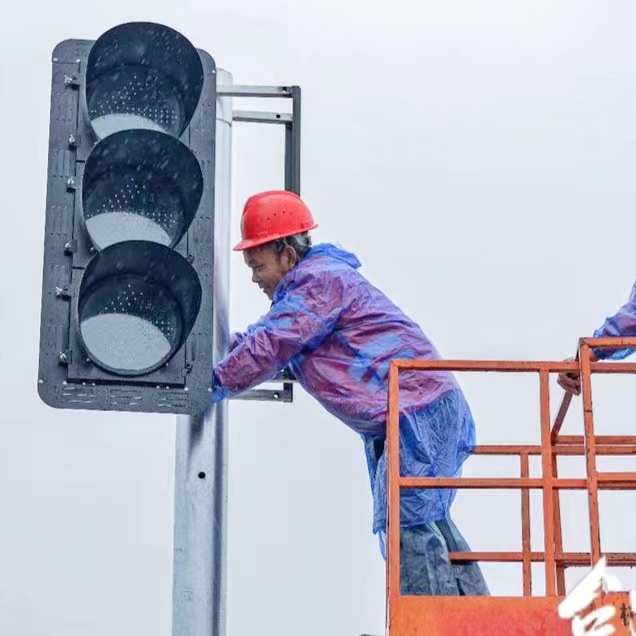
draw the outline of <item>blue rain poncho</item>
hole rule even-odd
[[[636,337],[636,284],[635,282],[627,301],[614,316],[607,318],[602,326],[594,332],[594,337]],[[613,359],[618,360],[623,359],[632,354],[636,350],[628,348],[622,349],[593,349],[599,359]]]
[[[277,286],[270,311],[244,333],[233,335],[231,352],[213,370],[213,402],[237,394],[272,378],[287,366],[299,383],[331,413],[359,434],[364,441],[374,501],[374,531],[384,530],[386,523],[386,455],[383,451],[387,419],[388,372],[391,359],[439,359],[439,354],[420,328],[357,271],[361,264],[354,255],[330,244],[321,244],[312,248],[301,262],[285,274]],[[410,476],[459,476],[462,464],[475,444],[474,424],[467,404],[452,373],[441,370],[405,371],[400,373],[400,453],[402,474]],[[454,497],[454,491],[426,489],[404,492],[401,505],[401,523],[403,527],[418,525],[444,518]]]

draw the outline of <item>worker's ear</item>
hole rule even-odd
[[[285,245],[282,254],[282,258],[281,258],[284,268],[288,271],[297,264],[298,260],[297,254],[293,248],[289,245]]]

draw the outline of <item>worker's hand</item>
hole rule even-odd
[[[560,373],[556,382],[566,391],[578,396],[581,392],[581,385],[580,374],[575,372]],[[595,355],[593,351],[590,351],[590,360],[593,362],[598,360],[597,356]],[[578,360],[578,357],[570,357],[565,360],[565,362],[572,362]]]
[[[565,391],[576,395],[580,395],[581,389],[580,375],[575,372],[566,372],[558,375],[557,382]],[[573,362],[577,360],[576,356],[565,359],[565,362]]]

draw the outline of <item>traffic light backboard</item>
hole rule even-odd
[[[53,63],[40,349],[39,394],[51,407],[174,413],[199,413],[209,405],[212,367],[212,287],[214,272],[214,215],[216,95],[216,71],[213,59],[171,28],[151,23],[129,23],[113,28],[95,41],[68,40],[55,47]]]

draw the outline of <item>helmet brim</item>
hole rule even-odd
[[[289,233],[283,233],[256,238],[242,240],[233,247],[233,251],[242,251],[258,247],[277,240],[312,230],[318,227],[317,223],[312,225],[312,226]]]

